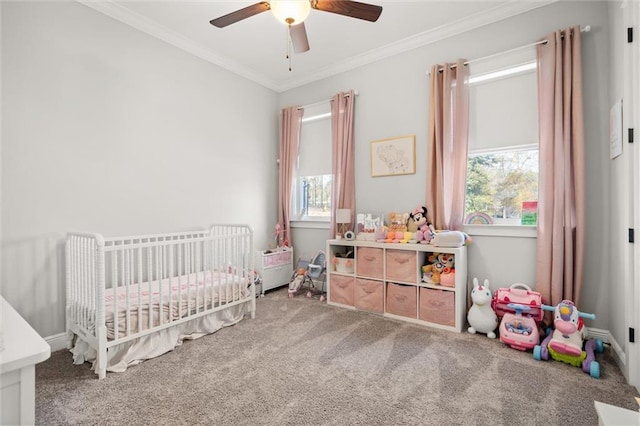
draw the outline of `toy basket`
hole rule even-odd
[[[333,264],[334,262],[335,270],[336,272],[341,273],[352,274],[354,271],[354,258],[346,258],[334,257]]]

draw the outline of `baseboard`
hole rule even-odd
[[[66,333],[61,333],[52,336],[46,337],[45,340],[49,345],[51,349],[51,352],[55,352],[60,350],[67,349],[66,344]]]
[[[607,330],[598,329],[594,328],[586,327],[586,331],[585,336],[587,338],[596,338],[600,339],[605,343],[610,343],[610,340],[612,337],[609,331]]]
[[[623,349],[608,330],[597,329],[591,328],[587,328],[587,338],[597,338],[601,339],[604,343],[608,343],[610,345],[614,352],[615,357],[622,371],[626,370],[622,366],[626,366],[626,361],[627,357]]]

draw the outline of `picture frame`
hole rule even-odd
[[[376,177],[412,174],[416,174],[415,135],[407,135],[398,137],[372,141],[371,144],[371,176]]]

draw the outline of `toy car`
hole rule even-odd
[[[540,343],[538,327],[535,318],[525,315],[531,308],[530,306],[514,303],[510,303],[506,306],[516,313],[505,313],[501,320],[499,328],[500,340],[515,349],[525,351],[533,348]]]

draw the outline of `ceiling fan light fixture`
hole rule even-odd
[[[310,12],[311,8],[310,2],[307,0],[272,0],[270,3],[270,8],[275,17],[280,21],[287,25],[296,25],[302,23],[306,19]]]

